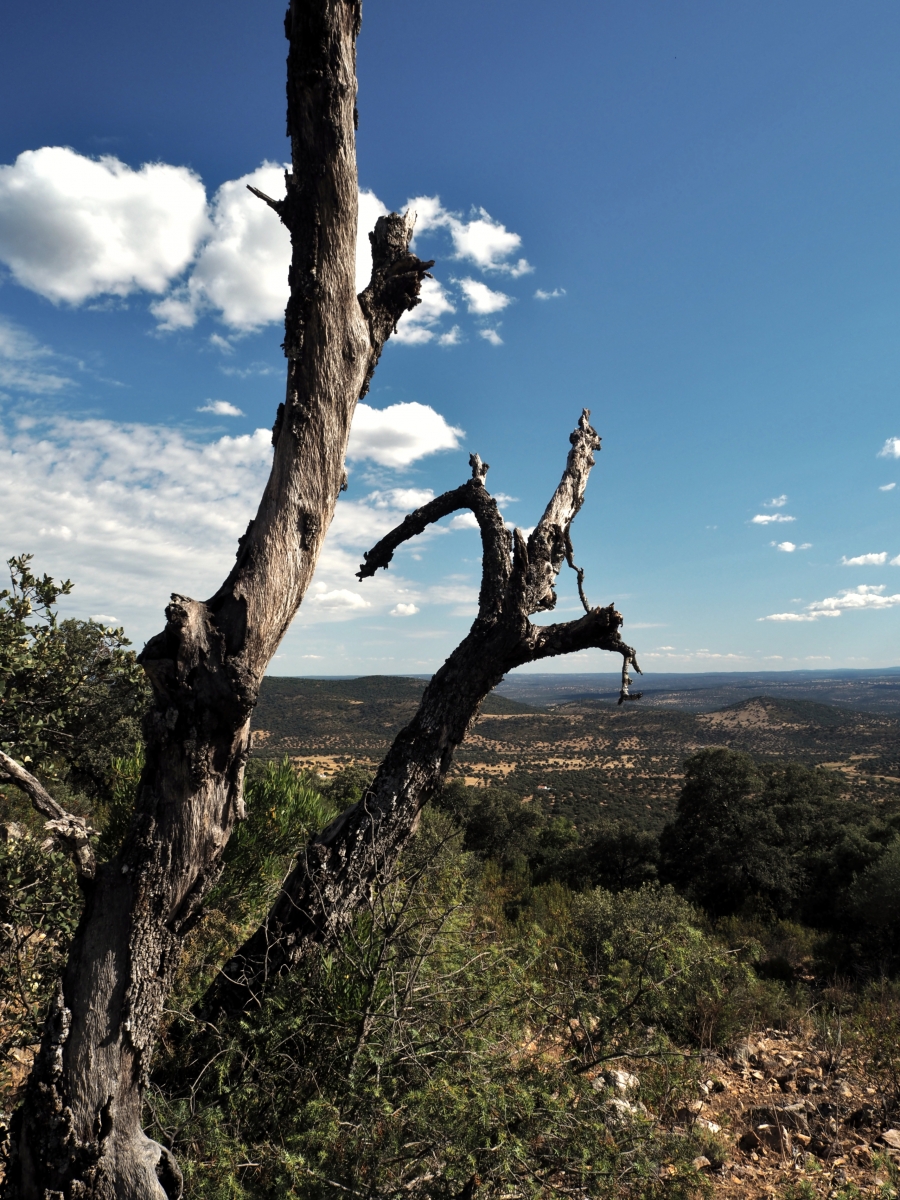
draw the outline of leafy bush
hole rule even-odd
[[[0,592],[0,748],[53,781],[58,791],[62,781],[91,802],[108,800],[107,785],[112,759],[129,753],[140,736],[140,718],[149,698],[149,688],[121,629],[108,628],[95,621],[57,620],[56,602],[73,589],[70,582],[55,583],[50,577],[33,574],[30,554],[9,559],[11,586]],[[27,808],[16,809],[16,792],[6,796],[6,815],[30,822]]]

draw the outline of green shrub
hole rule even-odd
[[[661,1026],[673,1040],[705,1048],[727,1043],[752,1010],[760,987],[741,956],[701,931],[702,917],[670,887],[646,885],[638,891],[615,894],[599,889],[576,898],[574,905],[575,922],[600,1009],[597,1014],[608,1031],[607,1038],[620,1037],[622,1027]]]

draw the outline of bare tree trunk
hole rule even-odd
[[[628,665],[638,669],[633,649],[618,637],[622,617],[613,606],[590,609],[582,589],[583,573],[573,564],[570,526],[582,504],[588,477],[600,439],[590,425],[587,409],[570,438],[572,446],[563,476],[542,518],[526,542],[520,530],[507,531],[498,508],[483,483],[488,467],[472,455],[472,480],[417,510],[367,554],[360,579],[388,566],[396,547],[434,522],[462,508],[470,508],[479,522],[483,547],[483,570],[478,613],[469,633],[428,684],[414,719],[396,738],[365,797],[319,835],[303,850],[266,918],[215,979],[196,1014],[212,1023],[258,1004],[268,980],[295,965],[311,943],[327,943],[340,933],[373,882],[390,869],[412,832],[423,803],[441,786],[456,750],[485,696],[500,682],[506,672],[525,663],[596,646],[623,655],[622,701],[630,698]],[[586,612],[580,620],[545,626],[531,624],[529,615],[555,607],[554,581],[565,560],[579,573],[579,589]]]
[[[169,993],[182,942],[219,871],[222,850],[242,809],[241,787],[249,740],[249,721],[262,677],[308,586],[344,480],[343,466],[353,409],[366,390],[385,341],[403,312],[414,306],[427,267],[407,251],[412,229],[406,217],[380,218],[373,239],[374,278],[360,298],[354,288],[357,211],[355,42],[360,24],[360,0],[291,0],[285,24],[290,46],[288,61],[288,128],[293,156],[283,201],[268,200],[292,235],[292,256],[284,348],[288,361],[286,397],[273,430],[274,462],[256,517],[243,537],[232,572],[215,595],[204,603],[175,594],[166,612],[166,629],[148,643],[141,658],[154,689],[154,704],[146,723],[147,754],[134,823],[119,857],[82,877],[86,906],[21,1107],[15,1115],[4,1198],[162,1199],[181,1195],[181,1176],[171,1154],[145,1136],[141,1128],[142,1093],[164,1001]]]

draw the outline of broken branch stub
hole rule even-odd
[[[618,636],[623,617],[611,606],[590,609],[581,619],[545,626],[532,625],[529,615],[555,605],[553,584],[570,546],[570,525],[583,503],[586,485],[600,441],[584,413],[572,436],[566,469],[538,527],[527,542],[520,530],[507,531],[497,504],[484,485],[487,468],[476,455],[471,456],[472,479],[418,508],[366,553],[357,577],[363,580],[388,567],[397,548],[435,522],[463,508],[472,511],[479,524],[483,546],[482,575],[478,612],[469,632],[429,682],[412,722],[397,735],[365,797],[315,837],[298,857],[266,919],[229,962],[208,991],[197,1015],[214,1022],[259,1003],[267,981],[297,963],[312,943],[326,944],[338,937],[380,873],[392,866],[413,831],[422,805],[437,792],[482,701],[508,671],[527,663],[594,647],[620,654],[637,668],[634,650]]]

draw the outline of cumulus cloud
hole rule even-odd
[[[430,341],[437,336],[435,327],[444,315],[456,311],[444,288],[437,280],[425,278],[422,282],[420,294],[420,304],[403,315],[398,322],[392,340],[408,344],[422,344]],[[438,339],[444,345],[455,344],[455,341],[445,336]]]
[[[480,336],[494,346],[499,346],[503,344],[503,340],[496,329],[490,328],[480,330]]]
[[[394,608],[390,610],[390,615],[395,616],[409,616],[417,614],[420,610],[418,606],[413,603],[407,603],[399,602]]]
[[[847,566],[876,566],[884,565],[887,559],[887,552],[872,552],[849,558],[843,556],[841,560],[842,565]]]
[[[544,301],[555,298],[560,298],[566,295],[566,290],[562,288],[556,288],[551,291],[547,291],[542,289],[537,289],[534,294],[534,299]]]
[[[0,259],[20,284],[54,301],[78,304],[101,295],[123,296],[142,290],[161,296],[150,307],[162,331],[192,329],[205,314],[215,315],[236,337],[282,319],[288,295],[289,234],[270,209],[247,189],[249,185],[277,199],[284,196],[284,164],[265,162],[255,170],[223,184],[208,203],[202,180],[189,169],[156,162],[135,169],[109,155],[95,160],[64,147],[46,147],[21,154],[13,165],[0,166]],[[479,207],[467,218],[444,209],[438,197],[420,197],[408,203],[418,215],[417,235],[444,228],[450,235],[454,258],[485,272],[517,277],[533,269],[518,253],[522,239]],[[458,326],[441,332],[441,318],[456,311],[452,298],[438,280],[424,280],[421,304],[400,320],[394,341],[407,344],[436,343],[451,347],[463,340]],[[371,277],[370,231],[388,208],[371,190],[360,190],[355,287],[362,292]],[[479,316],[502,310],[512,298],[472,279],[461,283],[469,311]],[[209,340],[224,353],[232,353],[231,341],[217,333]],[[557,289],[537,295],[546,299],[565,293]]]
[[[452,240],[456,259],[468,260],[485,272],[501,272],[517,277],[532,271],[531,265],[523,257],[513,262],[509,259],[521,248],[521,236],[506,229],[503,224],[495,220],[481,207],[472,210],[472,217],[467,221],[458,213],[451,212],[444,208],[438,196],[420,196],[408,201],[407,208],[416,215],[416,235],[423,234],[438,228],[448,229]]]
[[[245,415],[241,409],[227,401],[221,400],[208,400],[206,404],[197,408],[198,412],[210,413],[221,416],[239,417]]]
[[[791,553],[797,550],[797,545],[789,541],[785,541],[780,543],[771,543],[775,545],[776,549],[783,552]]]
[[[203,182],[189,169],[155,162],[134,170],[111,155],[94,160],[64,147],[46,147],[20,154],[13,165],[0,166],[0,257],[18,283],[56,303],[78,304],[101,294],[124,296],[138,290],[160,293],[186,268],[209,227]]]
[[[480,529],[475,514],[470,511],[465,511],[455,515],[449,523],[450,528],[457,529]]]
[[[268,207],[248,190],[248,184],[278,200],[284,196],[284,165],[265,161],[257,170],[222,185],[211,203],[211,233],[203,245],[186,282],[151,308],[165,330],[192,327],[204,311],[214,311],[225,324],[240,334],[282,320],[289,292],[287,278],[291,252],[289,233]],[[355,284],[358,293],[365,289],[371,277],[372,257],[369,236],[377,220],[389,210],[370,189],[360,191]],[[220,338],[216,343],[222,350],[229,344]],[[400,341],[416,341],[415,337],[399,337]]]
[[[433,489],[401,488],[392,488],[384,490],[376,490],[367,495],[367,502],[377,509],[388,509],[412,511],[431,501],[434,497]]]
[[[860,585],[856,588],[840,590],[837,596],[826,598],[808,605],[806,613],[776,613],[757,619],[761,621],[784,622],[810,622],[825,618],[839,617],[843,611],[870,610],[878,610],[890,608],[900,605],[900,594],[885,595],[885,585]]]
[[[367,459],[385,467],[405,467],[420,458],[439,451],[457,449],[463,431],[452,426],[431,407],[417,402],[402,402],[377,410],[363,403],[358,404],[353,421],[348,452],[348,459],[362,460]]]
[[[796,517],[786,515],[779,513],[772,513],[770,514],[757,514],[752,518],[751,523],[761,525],[765,525],[773,523],[787,523],[796,521]]]
[[[467,277],[458,281],[467,303],[469,312],[479,315],[487,315],[501,311],[513,302],[511,297],[501,292],[490,289],[482,282]]]
[[[311,603],[320,608],[342,611],[351,611],[365,609],[371,607],[371,602],[361,595],[346,588],[339,588],[331,590],[316,591],[311,597]]]
[[[877,456],[887,458],[900,458],[900,438],[896,437],[890,437],[885,442]]]
[[[893,490],[896,486],[896,482],[892,482],[885,485],[880,485],[878,490],[885,492]]]
[[[186,283],[151,309],[164,330],[192,327],[204,311],[215,310],[226,325],[240,332],[247,332],[282,319],[288,295],[287,272],[290,259],[290,238],[288,232],[268,206],[246,189],[250,185],[278,199],[284,195],[284,166],[266,161],[255,171],[222,185],[213,198],[210,215],[212,226],[211,234],[202,247]]]
[[[783,494],[764,503],[762,506],[772,508],[782,508],[787,504],[788,498],[786,494]]]

